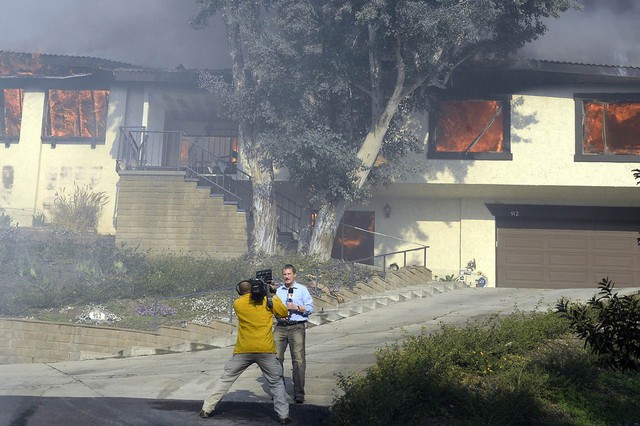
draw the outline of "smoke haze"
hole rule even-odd
[[[180,64],[187,68],[222,68],[228,66],[228,51],[226,47],[224,26],[219,22],[211,22],[205,30],[194,30],[188,22],[198,11],[195,0],[0,0],[0,50],[8,50],[16,52],[88,56],[125,62],[141,66],[164,68],[174,68]]]
[[[520,56],[528,58],[607,65],[640,66],[640,0],[582,0],[584,7],[581,11],[569,10],[557,20],[550,20],[547,25],[548,31],[539,39],[521,49]]]
[[[189,68],[222,68],[230,65],[224,28],[219,21],[211,22],[205,30],[194,30],[188,23],[198,10],[194,0],[0,0],[0,49],[18,52],[89,56],[120,61],[142,66],[162,68],[173,68],[179,65]],[[640,0],[583,0],[584,11],[568,11],[558,20],[549,20],[547,33],[538,40],[520,50],[519,55],[527,58],[614,65],[640,66]]]

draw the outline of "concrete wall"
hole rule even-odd
[[[116,242],[134,246],[158,252],[167,251],[187,253],[198,255],[204,254],[220,258],[230,258],[237,257],[247,252],[247,226],[246,213],[237,211],[237,206],[224,204],[222,197],[212,197],[208,188],[197,186],[196,182],[185,182],[184,172],[166,171],[131,171],[121,173],[119,187],[118,210]]]
[[[16,319],[0,319],[0,364],[57,362],[62,361],[128,356],[139,354],[147,355],[164,351],[186,351],[206,348],[227,346],[234,343],[236,339],[232,335],[236,327],[226,323],[215,322],[208,326],[190,324],[185,328],[159,327],[156,333],[97,326],[68,324]]]

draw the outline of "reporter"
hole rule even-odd
[[[293,397],[296,403],[304,403],[305,397],[306,345],[306,327],[308,318],[314,311],[313,299],[307,288],[295,280],[296,274],[296,268],[290,264],[285,264],[282,270],[283,278],[283,284],[277,288],[276,295],[282,300],[286,300],[289,313],[288,318],[277,318],[274,334],[274,338],[279,362],[284,366],[284,357],[288,345],[292,364]]]
[[[285,318],[288,314],[288,310],[281,300],[275,294],[272,300],[273,304],[270,309],[267,304],[267,296],[258,301],[251,298],[251,282],[246,280],[241,282],[236,286],[240,297],[233,302],[233,307],[238,319],[238,333],[233,355],[225,364],[223,373],[215,384],[210,396],[205,399],[199,415],[204,418],[210,417],[216,406],[240,375],[253,363],[257,363],[269,385],[274,403],[274,408],[282,424],[287,424],[291,422],[289,415],[289,405],[286,399],[285,387],[282,379],[283,371],[282,366],[277,358],[273,335],[273,316]]]

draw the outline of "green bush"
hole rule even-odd
[[[558,313],[569,320],[578,337],[584,340],[594,354],[598,355],[603,363],[616,370],[640,370],[640,295],[626,296],[620,296],[613,292],[614,282],[605,277],[598,285],[599,293],[591,298],[586,304],[572,303],[566,299],[562,299],[558,304],[556,309]]]
[[[308,272],[317,270],[318,263],[311,257],[294,254],[282,254],[266,258],[255,259],[246,256],[234,259],[215,259],[207,257],[194,257],[177,254],[154,255],[133,247],[116,246],[114,238],[94,235],[81,235],[54,230],[22,230],[18,232],[13,228],[8,228],[6,233],[0,229],[0,258],[0,315],[25,315],[34,310],[49,309],[93,303],[102,304],[116,300],[166,297],[212,291],[233,292],[238,281],[255,276],[256,270],[273,268],[275,278],[279,277],[283,264],[292,263],[298,268],[298,280],[308,284]],[[321,276],[337,283],[338,270]],[[358,270],[356,276],[362,276],[363,272]],[[350,270],[342,275],[351,276]]]
[[[64,189],[57,193],[51,211],[53,225],[61,230],[71,232],[80,232],[95,231],[102,209],[107,203],[109,198],[103,191],[99,192],[93,192],[89,186],[81,187],[76,185],[72,194],[66,194]]]
[[[404,337],[401,344],[389,344],[376,353],[376,363],[362,373],[339,376],[338,384],[343,394],[334,400],[329,425],[580,425],[613,424],[612,419],[638,419],[634,414],[640,407],[633,394],[633,385],[616,389],[615,398],[620,401],[614,413],[603,403],[612,396],[609,390],[603,390],[603,381],[590,356],[576,343],[562,343],[570,331],[569,322],[554,313],[527,314],[517,312],[505,317],[494,316],[482,322],[461,327],[443,326],[439,332]],[[580,386],[574,393],[565,391]],[[585,401],[584,394],[591,396]]]

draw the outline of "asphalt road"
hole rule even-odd
[[[40,364],[0,365],[0,425],[92,425],[254,425],[277,424],[277,418],[263,378],[257,366],[250,367],[237,381],[219,405],[213,417],[204,420],[198,417],[202,402],[221,373],[225,361],[231,356],[232,347],[204,351],[130,358],[80,361]],[[308,329],[307,342],[307,396],[305,404],[290,403],[291,415],[295,425],[317,426],[325,423],[333,400],[339,393],[336,383],[336,374],[363,370],[375,361],[375,349],[398,340],[405,334],[439,329],[442,324],[459,324],[495,313],[505,314],[518,310],[548,310],[563,296],[583,301],[597,293],[595,289],[546,290],[528,289],[463,288],[425,298],[409,300]],[[288,390],[291,394],[290,363],[287,358],[284,364]],[[640,290],[624,288],[624,293]]]

